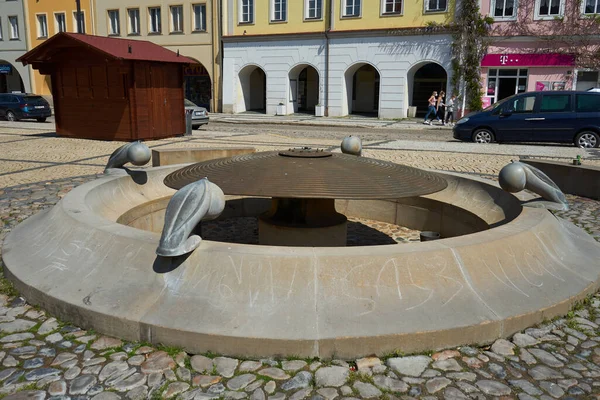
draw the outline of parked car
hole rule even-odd
[[[192,125],[193,129],[196,129],[203,125],[209,124],[209,117],[206,108],[198,106],[190,100],[186,99],[184,101],[186,111],[187,110],[192,111]]]
[[[542,142],[573,143],[580,148],[594,148],[600,145],[600,93],[585,91],[543,91],[523,93],[506,98],[481,111],[469,114],[458,121],[453,129],[453,135],[455,139],[480,143],[501,142]]]
[[[590,92],[600,92],[600,88],[591,88],[586,91]]]
[[[51,116],[51,109],[49,103],[42,97],[38,95],[22,93],[4,93],[0,95],[0,116],[10,121],[17,121],[23,119],[35,119],[39,122],[45,122],[47,118]]]

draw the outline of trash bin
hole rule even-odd
[[[440,239],[440,234],[439,232],[427,231],[422,231],[420,234],[420,238],[421,242],[428,241],[436,240]]]
[[[186,130],[185,135],[187,136],[191,136],[192,134],[192,122],[193,110],[187,110],[186,108],[185,112]]]
[[[409,106],[407,110],[407,118],[414,118],[416,117],[417,107],[415,106]]]

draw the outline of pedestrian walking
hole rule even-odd
[[[437,91],[434,91],[428,100],[428,111],[426,115],[423,123],[426,124],[431,125],[431,123],[429,120],[429,116],[431,115],[436,117],[439,123],[440,120],[438,116],[437,118],[437,110],[436,108],[437,100],[436,98],[438,94]]]
[[[441,120],[442,124],[444,124],[445,108],[445,92],[441,91],[437,99],[436,104],[436,116],[439,122]]]
[[[456,95],[452,95],[450,99],[447,101],[446,106],[446,113],[445,124],[448,125],[454,125],[454,112],[456,100]]]

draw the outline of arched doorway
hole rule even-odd
[[[446,91],[447,85],[447,72],[442,66],[436,63],[431,62],[414,66],[409,72],[408,80],[409,84],[409,92],[412,96],[409,100],[409,105],[417,107],[416,115],[419,117],[424,117],[428,108],[428,100],[433,91]]]
[[[243,68],[239,74],[239,79],[241,94],[238,98],[238,105],[237,112],[242,112],[249,111],[262,113],[266,113],[266,73],[258,66],[251,65]]]
[[[373,117],[378,117],[379,109],[380,85],[380,76],[378,71],[370,64],[363,63],[352,66],[345,72],[345,88],[347,100],[347,110],[347,114],[354,114]]]
[[[23,81],[19,73],[13,65],[9,62],[5,60],[0,60],[0,93],[25,92],[25,89]]]
[[[201,63],[197,63],[184,68],[184,81],[185,97],[199,106],[204,107],[209,111],[211,111],[212,88],[211,81],[208,71]]]
[[[287,112],[302,113],[309,113],[314,114],[315,110],[315,106],[319,103],[319,75],[317,70],[313,67],[309,65],[303,64],[292,68],[289,73],[289,81],[290,87],[288,100],[291,107]]]

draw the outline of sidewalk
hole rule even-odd
[[[403,129],[426,130],[449,130],[453,128],[436,123],[429,125],[423,124],[423,120],[419,118],[403,119],[399,120],[391,119],[382,119],[358,116],[336,117],[317,117],[307,114],[295,114],[283,116],[277,116],[254,113],[228,114],[221,113],[209,113],[210,122],[216,122],[238,124],[269,124],[302,125],[332,127],[356,127],[386,129]]]

